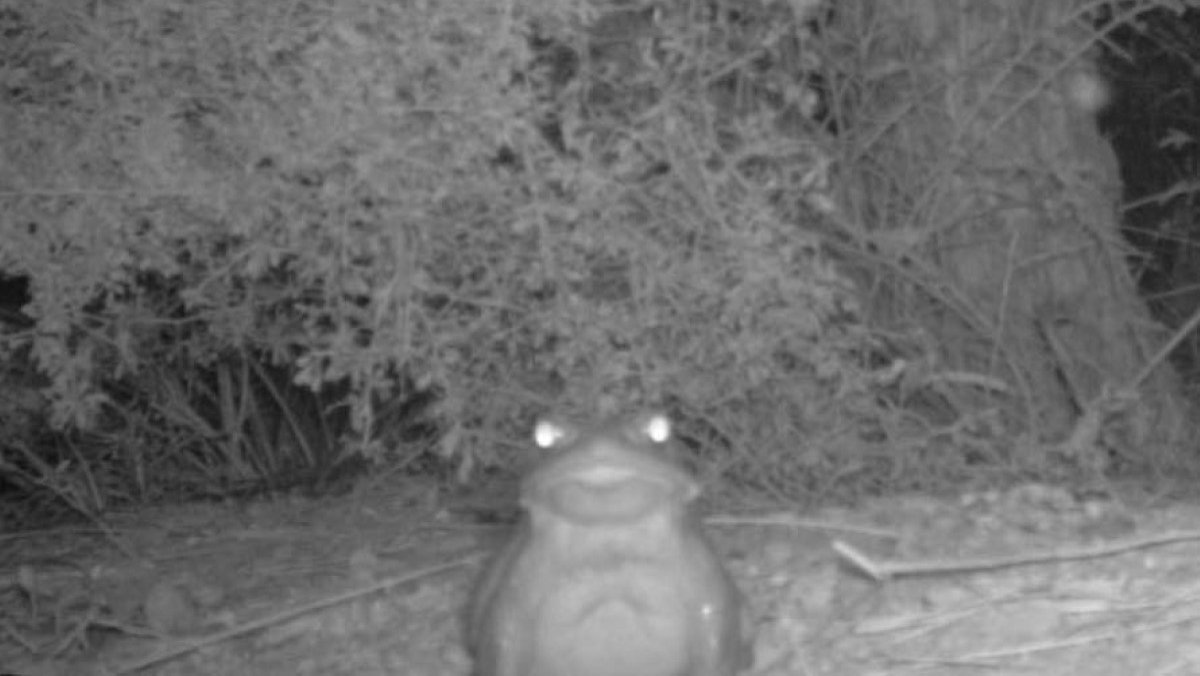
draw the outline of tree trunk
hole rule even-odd
[[[856,165],[874,220],[868,241],[917,283],[907,295],[889,297],[890,313],[934,331],[949,369],[997,377],[1007,384],[1025,428],[1036,441],[1070,442],[1056,446],[1092,469],[1107,469],[1112,458],[1163,466],[1142,451],[1166,449],[1183,437],[1187,415],[1171,365],[1162,362],[1147,378],[1139,377],[1165,339],[1153,323],[1126,268],[1117,210],[1120,189],[1116,156],[1097,130],[1095,114],[1104,103],[1104,86],[1091,66],[1096,30],[1081,8],[1090,3],[1013,0],[951,3],[935,0],[859,1],[838,4],[840,28],[863,39],[856,47],[864,72],[880,74],[865,83],[859,118],[875,121],[852,132],[866,138]],[[994,404],[993,394],[976,391],[975,406]],[[1115,401],[1113,394],[1137,391],[1137,398]]]

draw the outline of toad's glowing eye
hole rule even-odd
[[[647,438],[656,443],[664,443],[671,437],[671,426],[670,422],[665,415],[657,414],[647,419],[643,425],[643,430]]]
[[[561,425],[551,421],[543,420],[539,420],[535,426],[533,438],[536,444],[539,448],[548,449],[558,445],[567,435],[566,429]]]

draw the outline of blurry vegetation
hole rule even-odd
[[[0,272],[29,280],[28,297],[3,323],[0,352],[11,386],[1,404],[0,475],[30,500],[52,499],[89,515],[119,503],[307,485],[321,488],[364,461],[460,479],[519,452],[533,416],[551,409],[589,416],[655,405],[675,414],[706,471],[748,491],[794,501],[1072,474],[1080,457],[1038,451],[1070,430],[1041,424],[1030,372],[1063,379],[1004,332],[1006,307],[956,289],[960,261],[947,265],[946,235],[972,241],[979,230],[955,231],[937,210],[971,173],[933,153],[958,146],[914,143],[912,119],[940,134],[985,138],[979,118],[1004,129],[1088,63],[1087,54],[1107,33],[1090,28],[1100,7],[1032,18],[1038,30],[973,35],[1001,76],[959,100],[979,63],[941,71],[957,25],[999,25],[985,10],[1025,20],[1005,3],[966,9],[915,0],[890,14],[869,2],[670,0],[643,3],[582,0],[208,0],[0,0]],[[1070,196],[1046,195],[1047,209],[1068,212]],[[1116,2],[1117,26],[1153,8],[1129,12]]]
[[[1173,329],[1182,327],[1200,306],[1200,111],[1200,13],[1193,11],[1181,17],[1166,13],[1117,27],[1100,63],[1119,94],[1101,116],[1100,123],[1121,159],[1126,237],[1135,248],[1130,265],[1155,317]],[[1195,333],[1172,355],[1190,388],[1200,383],[1200,338]]]

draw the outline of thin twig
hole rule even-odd
[[[932,559],[917,561],[874,561],[863,552],[842,541],[833,541],[832,547],[844,561],[859,571],[877,581],[885,581],[900,577],[927,575],[981,572],[1019,566],[1070,561],[1111,556],[1139,549],[1183,542],[1200,540],[1200,531],[1174,531],[1167,533],[1135,539],[1106,543],[1102,545],[990,557],[958,559]]]
[[[296,618],[304,614],[330,607],[453,569],[469,564],[479,559],[480,555],[472,555],[452,562],[397,576],[321,599],[206,636],[196,639],[185,641],[142,658],[117,666],[113,671],[107,672],[110,676],[124,676],[156,664],[179,657],[195,650]]]

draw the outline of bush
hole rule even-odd
[[[10,331],[2,344],[6,359],[28,354],[42,374],[50,421],[62,430],[105,430],[141,458],[166,456],[149,483],[162,486],[185,472],[198,485],[222,486],[299,467],[330,469],[352,452],[376,459],[416,452],[396,441],[387,412],[424,392],[438,431],[436,450],[462,471],[497,460],[545,409],[593,414],[662,405],[681,417],[686,437],[714,453],[713,471],[730,471],[753,486],[788,493],[837,485],[830,477],[896,475],[890,444],[910,426],[885,409],[877,393],[894,382],[856,305],[853,288],[822,247],[831,138],[812,74],[822,68],[809,18],[786,4],[749,2],[726,12],[687,2],[672,10],[599,9],[586,2],[398,2],[375,0],[183,3],[161,0],[82,6],[14,0],[0,8],[5,37],[0,178],[0,270],[31,279],[30,330]],[[282,437],[307,434],[294,423],[292,384],[324,397],[299,408],[333,423],[315,434],[323,450],[287,450]]]

